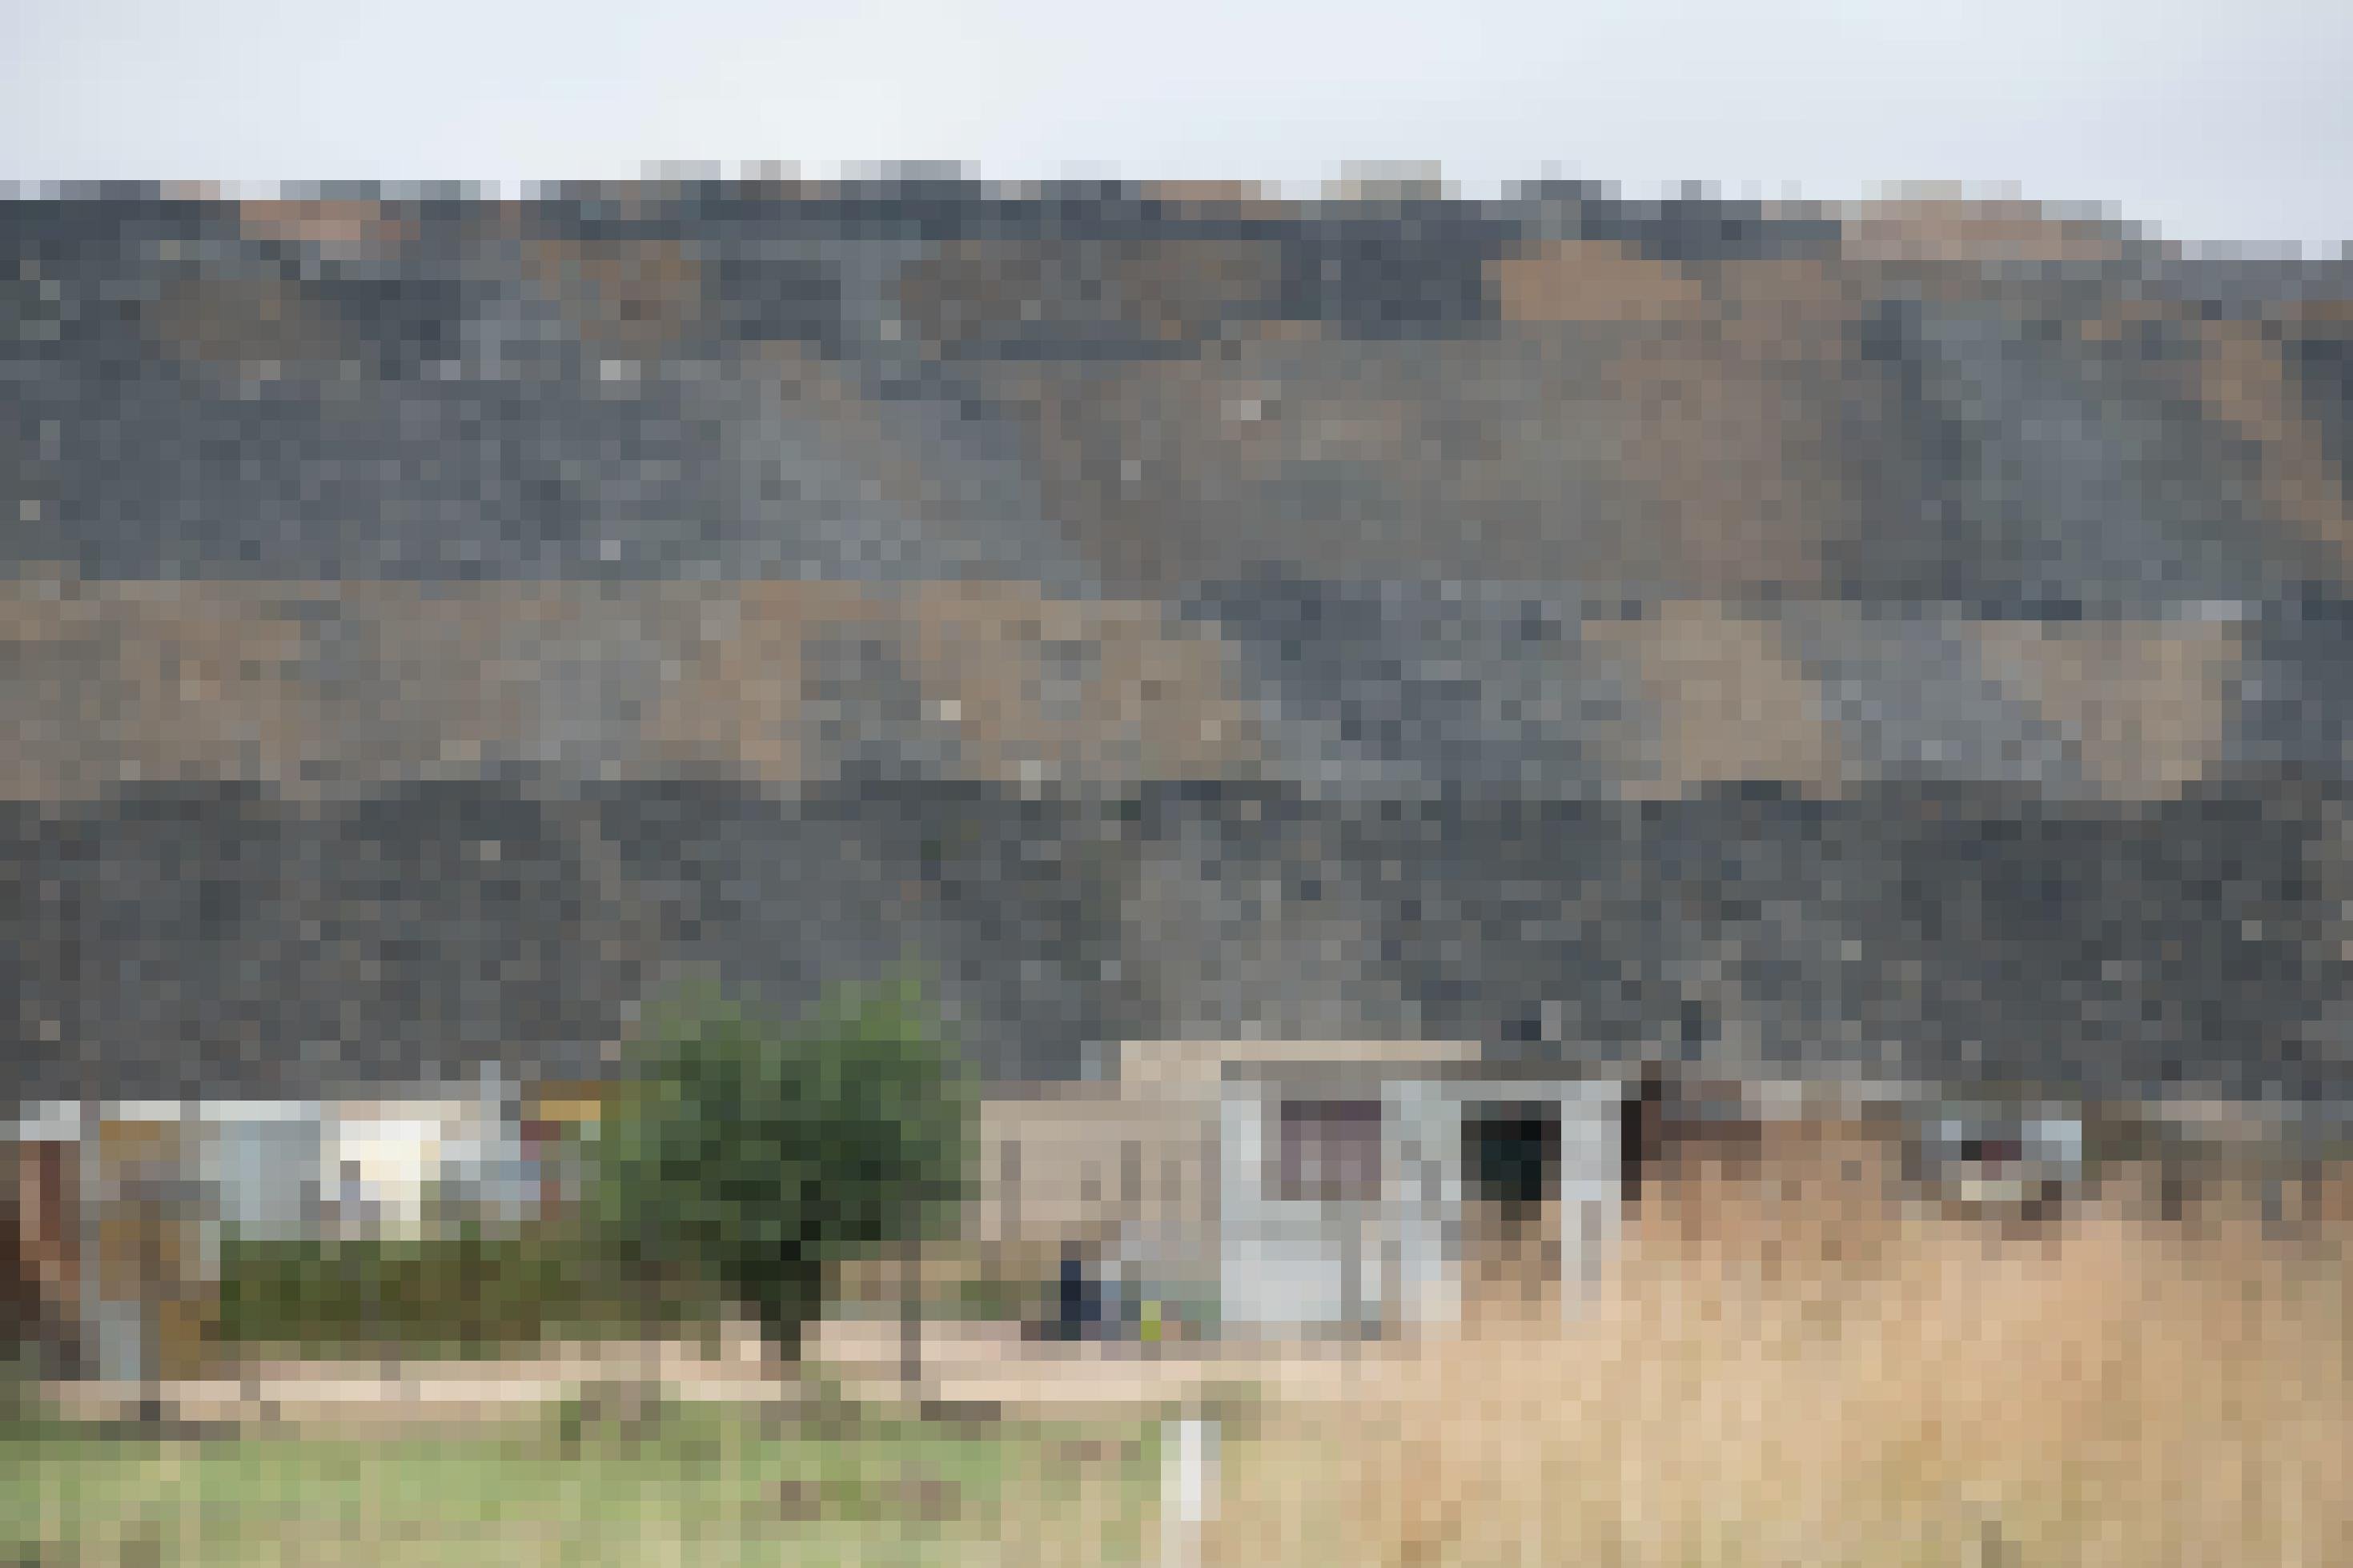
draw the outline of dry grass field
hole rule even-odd
[[[1556,1315],[1483,1322],[1478,1333],[1436,1345],[1341,1407],[1276,1412],[1227,1446],[1221,1511],[1203,1545],[1212,1563],[1763,1565],[2335,1563],[2353,1553],[2353,1399],[2341,1226],[2284,1239],[2226,1199],[2169,1225],[2111,1200],[2031,1231],[1898,1213],[1867,1159],[1828,1148],[1744,1172],[1692,1171],[1650,1199],[1599,1297],[1566,1326]]]

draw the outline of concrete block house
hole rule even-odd
[[[1496,1071],[1461,1057],[1405,1051],[1359,1058],[1267,1056],[1230,1066],[1219,1090],[1220,1292],[1224,1321],[1238,1332],[1335,1329],[1366,1335],[1461,1321],[1485,1293],[1501,1291],[1573,1307],[1579,1284],[1595,1279],[1619,1226],[1626,1085],[1613,1079],[1576,1079],[1557,1072]]]
[[[1622,1078],[1489,1066],[1476,1046],[1447,1041],[1129,1041],[1119,1082],[996,1100],[984,1110],[976,1234],[984,1240],[1075,1251],[1135,1276],[1134,1287],[1205,1304],[1223,1337],[1357,1336],[1406,1331],[1460,1321],[1485,1290],[1508,1289],[1570,1308],[1578,1283],[1596,1275],[1619,1231],[1631,1085]]]

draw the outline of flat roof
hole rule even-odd
[[[1633,1086],[1633,1075],[1609,1069],[1590,1069],[1571,1066],[1415,1058],[1362,1060],[1322,1058],[1242,1061],[1225,1065],[1222,1082],[1285,1082],[1302,1085],[1384,1085],[1398,1083],[1433,1084],[1448,1088],[1570,1086],[1588,1093],[1602,1089],[1622,1095]]]
[[[1484,1048],[1476,1041],[1301,1039],[1233,1039],[1131,1040],[1122,1045],[1121,1083],[1139,1087],[1213,1086],[1240,1067],[1262,1066],[1310,1067],[1314,1065],[1414,1067],[1477,1062]]]

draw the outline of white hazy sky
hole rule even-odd
[[[1449,3],[956,4],[921,0],[827,5],[712,0],[529,5],[424,0],[333,5],[143,0],[0,0],[0,181],[209,180],[243,185],[336,179],[526,182],[638,175],[649,163],[796,163],[811,175],[897,161],[954,162],[997,180],[1086,175],[1250,178],[1306,187],[1356,162],[1435,162],[1469,193],[1550,174],[1616,183],[1632,195],[1700,181],[1728,194],[1849,200],[1891,181],[2010,186],[2037,200],[2105,205],[2175,240],[2334,256],[2353,231],[2353,0],[1452,0]]]

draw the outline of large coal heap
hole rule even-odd
[[[553,1072],[598,1071],[643,994],[698,963],[786,1005],[912,955],[928,963],[980,1065],[1000,1078],[1099,1073],[1124,1037],[1244,1032],[1444,1036],[1595,1062],[1664,1055],[1787,1068],[2340,1100],[2346,583],[2353,530],[2353,276],[2346,266],[2186,258],[2123,225],[2008,203],[1642,203],[1565,184],[1472,203],[1413,190],[1300,203],[1244,189],[905,182],[569,186],[515,202],[356,188],[246,201],[110,188],[0,203],[0,720],[6,721],[5,1094],[260,1092],[462,1072],[488,1055]]]

